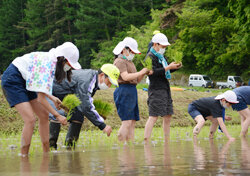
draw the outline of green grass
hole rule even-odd
[[[124,144],[119,142],[117,138],[117,134],[118,130],[115,128],[112,132],[110,137],[107,137],[102,131],[98,130],[93,130],[81,131],[79,139],[77,143],[77,148],[86,148],[95,146],[100,147],[108,147],[121,146]],[[20,149],[21,139],[21,133],[16,134],[7,135],[1,134],[0,136],[1,140],[0,141],[0,156],[4,155],[6,156],[15,154],[19,153]],[[192,140],[193,134],[192,136],[193,127],[172,127],[170,131],[170,141],[183,140]],[[30,154],[33,155],[36,153],[42,153],[42,148],[38,132],[33,134],[30,150]],[[151,138],[152,143],[156,143],[156,144],[160,145],[164,143],[163,133],[163,129],[155,127],[153,130]],[[135,139],[134,144],[141,145],[145,142],[143,140],[144,138],[144,128],[135,128]],[[227,128],[231,136],[236,137],[234,138],[239,139],[239,135],[241,128],[239,125],[233,125],[235,126],[228,125]],[[209,127],[205,125],[198,136],[198,140],[207,140],[209,133]],[[66,149],[62,147],[65,139],[66,133],[61,131],[58,142],[58,151],[65,151]],[[216,132],[215,135],[214,140],[222,140],[227,141],[227,139],[223,133]],[[15,146],[12,150],[11,147]],[[133,145],[131,142],[129,145]]]

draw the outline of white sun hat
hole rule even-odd
[[[171,44],[169,43],[167,37],[162,33],[158,33],[154,35],[152,39],[152,42],[155,43],[159,43],[161,45],[166,46]]]
[[[126,37],[123,41],[126,47],[129,47],[133,52],[137,54],[141,54],[141,53],[138,49],[138,44],[136,40],[130,37]]]
[[[229,90],[225,92],[224,93],[217,96],[214,98],[217,100],[223,99],[223,98],[230,103],[235,104],[240,102],[238,101],[237,100],[237,95],[231,90]]]
[[[69,63],[74,69],[81,69],[81,66],[78,61],[79,59],[79,52],[78,48],[72,43],[70,42],[66,42],[61,45],[57,47],[56,48],[55,53],[56,57],[61,57],[63,56]]]
[[[126,37],[125,39],[124,37],[124,40],[118,43],[114,49],[113,52],[115,55],[119,55],[125,47],[129,47],[134,53],[138,54],[142,53],[138,50],[138,45],[136,40],[130,37]]]
[[[119,55],[125,47],[125,43],[122,41],[123,42],[119,42],[114,49],[113,52],[115,55]]]

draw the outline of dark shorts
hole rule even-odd
[[[37,98],[37,93],[35,92],[28,91],[26,88],[26,82],[23,78],[21,74],[17,68],[12,64],[9,65],[9,66],[3,74],[1,83],[4,95],[6,98],[11,108],[18,104],[24,102],[28,102],[32,100]]]
[[[232,109],[238,111],[240,111],[248,108],[247,104],[244,100],[244,99],[239,96],[238,95],[237,100],[240,102],[236,104],[232,104]]]
[[[130,84],[121,84],[114,92],[114,100],[116,105],[117,111],[119,116],[122,121],[129,120],[134,120],[139,121],[139,114],[138,101],[138,97],[137,92],[136,85]]]
[[[201,115],[202,115],[196,108],[193,104],[189,104],[188,107],[188,112],[193,119],[195,119],[196,116]],[[204,116],[203,118],[205,119]]]
[[[171,115],[173,114],[173,105],[171,95],[171,91],[167,89],[163,89],[155,90],[149,89],[148,94],[148,102],[147,100],[149,111],[149,116],[155,116],[153,117]]]

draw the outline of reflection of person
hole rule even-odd
[[[245,137],[248,131],[248,128],[250,124],[250,110],[247,105],[250,105],[250,86],[244,86],[236,88],[233,90],[237,96],[237,100],[240,102],[237,104],[233,104],[232,107],[233,109],[238,111],[240,115],[241,119],[241,131],[240,136]]]
[[[193,134],[195,139],[199,133],[201,129],[204,125],[206,120],[210,120],[212,123],[210,129],[210,138],[213,138],[213,136],[219,124],[221,129],[229,140],[235,140],[235,138],[231,137],[227,130],[223,120],[223,117],[225,117],[225,108],[229,108],[232,104],[238,103],[236,95],[233,91],[229,90],[224,93],[219,95],[216,97],[208,97],[199,99],[192,102],[188,107],[188,112],[193,119],[197,122],[197,125],[193,128]]]
[[[17,58],[11,63],[2,76],[2,88],[7,100],[11,107],[15,107],[21,116],[24,122],[21,141],[21,154],[24,155],[28,154],[34,127],[36,120],[35,113],[38,117],[39,121],[39,131],[44,152],[49,152],[49,136],[48,113],[49,112],[55,116],[62,124],[66,124],[67,122],[66,118],[61,115],[51,107],[46,98],[47,97],[53,101],[58,108],[61,103],[61,101],[57,98],[51,95],[54,76],[60,83],[66,76],[70,82],[71,76],[71,68],[80,69],[81,67],[78,62],[79,56],[79,52],[76,46],[73,43],[67,42],[64,44],[52,49],[48,52],[33,52]]]
[[[20,175],[26,176],[30,176],[35,174],[32,174],[31,164],[29,158],[29,157],[25,156],[27,157],[21,157],[20,170]],[[36,172],[39,172],[39,175],[43,175],[44,176],[48,175],[49,165],[50,157],[48,153],[44,153],[42,157],[42,161],[41,162],[39,171]],[[36,161],[37,163],[37,160]]]
[[[120,161],[119,165],[121,166],[121,172],[125,174],[123,175],[133,175],[133,173],[137,173],[138,166],[137,168],[136,162],[135,149],[133,147],[126,145],[121,149],[123,150],[118,150],[118,160]]]
[[[119,117],[122,121],[122,124],[118,132],[118,140],[123,141],[134,140],[134,133],[135,125],[136,121],[139,121],[139,117],[138,98],[136,86],[142,79],[147,72],[148,72],[148,68],[143,68],[141,71],[137,72],[136,68],[132,60],[133,60],[135,54],[139,54],[138,45],[135,39],[130,37],[126,37],[123,41],[119,42],[112,52],[115,54],[115,59],[114,64],[120,71],[120,76],[118,80],[119,85],[116,89],[114,93],[114,99]]]
[[[204,170],[205,168],[206,163],[205,154],[204,150],[198,145],[196,140],[193,141],[193,145],[194,153],[195,163],[194,163],[197,170]]]
[[[72,116],[70,120],[70,124],[66,138],[65,143],[67,145],[70,147],[73,146],[78,139],[84,118],[85,115],[92,123],[109,136],[112,130],[112,128],[104,123],[104,120],[95,109],[95,107],[93,104],[93,97],[98,89],[103,90],[109,88],[113,84],[117,87],[117,80],[120,73],[117,67],[112,64],[104,64],[99,71],[88,69],[74,70],[72,73],[72,81],[70,82],[66,80],[61,83],[55,82],[53,88],[53,94],[62,100],[67,94],[75,94],[79,97],[81,101],[81,105],[76,108],[73,112]],[[60,130],[60,123],[50,114],[51,121],[50,122],[50,147],[57,149],[57,141]]]
[[[241,168],[242,168],[249,171],[250,167],[250,148],[248,142],[249,141],[245,138],[241,138]]]
[[[168,45],[170,45],[166,36],[161,33],[157,33],[159,34],[154,35],[152,39],[153,44],[148,55],[152,60],[152,67],[153,71],[150,71],[149,79],[150,81],[148,92],[148,98],[149,118],[146,123],[144,137],[146,141],[150,138],[154,124],[155,124],[159,116],[163,117],[163,126],[164,134],[165,138],[169,136],[170,130],[170,123],[171,117],[173,113],[173,106],[172,101],[169,81],[167,80],[171,78],[170,70],[179,69],[181,66],[181,64],[177,64],[173,62],[168,65],[167,61],[164,57],[165,50]]]

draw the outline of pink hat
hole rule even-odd
[[[237,95],[231,90],[229,90],[225,92],[224,93],[219,95],[214,98],[217,100],[224,99],[230,103],[235,104],[240,102],[238,101],[237,100]]]
[[[70,42],[66,42],[56,48],[55,54],[57,58],[58,57],[63,56],[69,63],[74,69],[81,69],[81,66],[78,61],[79,59],[79,52],[78,48],[72,43]]]

